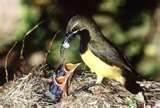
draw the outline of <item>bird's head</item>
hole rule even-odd
[[[69,48],[70,47],[70,43],[73,38],[78,34],[81,34],[83,30],[84,31],[85,31],[87,27],[86,26],[88,22],[86,18],[81,16],[75,16],[71,18],[68,23],[67,26],[65,34],[63,43],[62,43],[64,48]]]

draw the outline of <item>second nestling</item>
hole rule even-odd
[[[54,103],[59,102],[61,98],[63,95],[66,96],[68,95],[68,91],[71,83],[71,80],[76,69],[80,64],[80,63],[75,64],[69,63],[65,64],[63,64],[59,66],[59,67],[55,72],[55,76],[53,76],[53,80],[50,83],[49,87],[49,91],[48,91],[44,94],[49,97]]]

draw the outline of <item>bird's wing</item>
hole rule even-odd
[[[106,40],[99,40],[101,41],[100,43],[97,39],[96,43],[95,41],[90,41],[88,45],[88,48],[93,52],[95,56],[97,56],[103,61],[111,65],[114,65],[122,68],[129,71],[130,72],[134,71],[131,69],[133,69],[129,63],[127,58],[118,51],[118,50],[110,41]]]

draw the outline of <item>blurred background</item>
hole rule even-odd
[[[132,64],[140,74],[146,77],[151,80],[160,80],[160,15],[160,0],[0,0],[0,85],[2,85],[6,82],[5,75],[5,64],[7,53],[8,55],[7,66],[8,72],[8,76],[9,80],[15,79],[23,75],[28,73],[33,67],[43,63],[48,63],[52,68],[57,68],[58,65],[62,63],[64,57],[66,62],[74,63],[81,62],[78,49],[79,45],[79,40],[77,39],[72,42],[72,46],[69,50],[65,50],[63,57],[60,54],[60,49],[66,25],[69,19],[73,16],[79,14],[90,16],[92,16],[95,21],[102,31],[104,35],[116,44],[128,57]],[[35,25],[39,26],[28,35],[26,37],[25,35],[28,31],[32,30]],[[55,38],[50,48],[51,41],[54,36]],[[15,42],[17,42],[16,46],[11,50]],[[86,67],[82,65],[85,70]],[[19,57],[23,55],[23,58]],[[47,54],[48,50],[50,53]]]

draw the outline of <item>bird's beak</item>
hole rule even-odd
[[[65,48],[69,48],[70,46],[70,42],[69,44],[70,40],[74,37],[72,36],[76,36],[74,35],[78,33],[78,30],[73,32],[67,33],[65,34],[65,38],[62,44],[63,47]]]
[[[64,95],[68,95],[68,90],[70,86],[71,82],[71,80],[75,71],[80,64],[80,63],[75,64],[69,63],[65,64],[64,64],[62,68],[64,69],[62,70],[66,73],[65,74],[64,76],[59,76],[55,78],[54,79],[55,84],[60,87],[61,90],[63,91]]]
[[[70,63],[66,64],[64,66],[64,71],[67,72],[74,72],[74,71],[81,63],[74,64]]]

